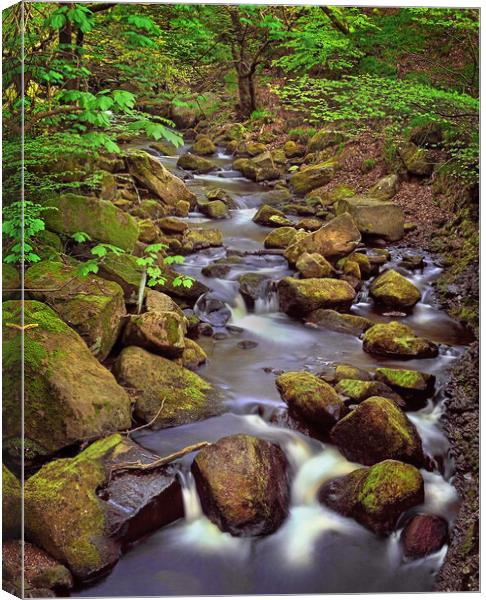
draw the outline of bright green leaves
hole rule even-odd
[[[91,237],[87,233],[83,232],[76,232],[70,237],[77,243],[84,243],[88,241],[91,241]]]
[[[68,6],[61,6],[54,11],[46,20],[45,22],[47,26],[55,30],[61,30],[68,22],[73,24],[83,33],[88,33],[93,27],[91,16],[91,11],[85,6],[81,4],[72,4]]]
[[[105,258],[110,252],[117,256],[123,254],[124,250],[118,247],[111,244],[105,243],[101,243],[94,246],[91,250],[91,254],[100,258]]]
[[[154,287],[158,285],[165,285],[167,281],[167,275],[164,275],[162,269],[159,265],[159,258],[158,253],[169,248],[166,244],[159,243],[148,245],[144,250],[144,256],[137,259],[137,265],[143,267],[147,275],[147,286]],[[179,273],[172,281],[172,286],[175,287],[183,286],[189,288],[193,285],[194,279],[188,276]],[[163,258],[163,265],[182,264],[185,257],[177,255],[175,256],[167,256]]]
[[[45,224],[41,214],[49,210],[57,210],[53,207],[44,207],[29,201],[11,203],[3,208],[3,214],[2,231],[5,237],[13,242],[9,248],[4,258],[4,263],[15,264],[21,264],[22,262],[33,263],[38,262],[40,258],[33,245],[36,235],[45,229]]]
[[[184,142],[182,136],[162,123],[156,122],[147,118],[143,118],[133,122],[128,125],[129,129],[137,131],[144,131],[147,136],[157,140],[162,138],[170,142],[177,147],[182,146]],[[158,117],[158,119],[168,124],[173,125],[172,121]]]
[[[106,243],[98,243],[90,249],[90,253],[94,258],[88,260],[82,263],[77,267],[76,272],[77,276],[85,277],[91,273],[98,273],[100,264],[110,253],[118,256],[124,253],[124,250],[114,245]],[[86,232],[79,231],[71,235],[71,238],[78,243],[85,243],[91,241],[91,237]]]

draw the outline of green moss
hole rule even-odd
[[[105,516],[101,503],[95,491],[107,479],[103,460],[110,451],[122,441],[121,435],[114,435],[94,443],[73,459],[61,459],[50,462],[28,480],[25,487],[26,524],[28,535],[54,556],[65,562],[75,574],[85,576],[104,567],[106,560],[104,556]]]
[[[363,396],[370,387],[370,382],[351,379],[341,379],[336,386],[336,391],[352,399],[356,399],[357,400],[363,397]]]
[[[128,251],[132,251],[138,238],[138,226],[134,218],[110,202],[91,197],[82,196],[69,193],[49,200],[46,204],[57,208],[59,210],[46,212],[46,224],[50,230],[63,234],[72,234],[78,231],[82,231],[89,234],[95,240],[113,244]]]
[[[400,496],[412,494],[417,492],[423,484],[422,478],[418,469],[410,465],[393,460],[386,460],[370,468],[358,494],[358,500],[368,513],[374,514],[383,512],[383,508],[397,500]]]
[[[423,386],[424,380],[420,372],[411,370],[401,369],[381,368],[376,369],[377,374],[383,375],[386,381],[393,385],[405,388],[415,388]]]

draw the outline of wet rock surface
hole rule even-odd
[[[288,465],[285,455],[278,446],[252,436],[240,434],[223,438],[211,446],[202,450],[195,459],[192,469],[204,512],[221,529],[237,536],[256,536],[270,534],[280,525],[287,515],[289,498]]]
[[[420,471],[413,466],[393,460],[387,460],[368,468],[358,469],[350,474],[327,483],[320,489],[319,494],[320,501],[345,516],[350,516],[366,527],[378,534],[386,534],[393,530],[400,515],[407,510],[421,504],[424,499],[424,484]]]
[[[434,515],[421,514],[413,517],[406,525],[401,536],[401,541],[403,545],[405,555],[412,558],[419,558],[437,551],[448,541],[448,528],[447,521],[440,516]]]
[[[336,424],[331,432],[331,438],[348,460],[366,465],[372,465],[386,459],[393,459],[411,463],[421,467],[423,463],[423,453],[421,440],[414,425],[392,400],[377,396],[373,396],[362,402],[353,410]]]

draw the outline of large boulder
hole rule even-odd
[[[46,227],[50,230],[62,234],[71,235],[77,232],[87,233],[93,240],[112,244],[127,251],[132,252],[139,235],[139,230],[137,222],[133,217],[110,202],[93,197],[83,196],[71,193],[67,193],[50,199],[45,202],[45,206],[53,206],[56,210],[48,210],[45,214]]]
[[[363,334],[368,329],[373,326],[373,322],[366,318],[361,316],[341,313],[331,309],[317,309],[306,316],[306,322],[322,327],[329,330],[359,336]]]
[[[302,278],[321,278],[332,277],[336,270],[333,267],[324,257],[317,253],[310,253],[304,252],[298,259],[296,263],[296,268]]]
[[[95,359],[80,336],[60,319],[54,311],[45,304],[35,301],[23,302],[25,331],[24,350],[25,400],[23,421],[25,440],[25,455],[30,460],[50,455],[64,448],[111,431],[130,428],[131,420],[131,402],[126,392],[116,381],[112,374]],[[21,406],[17,382],[22,365],[20,356],[22,303],[15,301],[3,302],[3,330],[4,352],[3,391],[4,448],[10,453],[18,452],[18,440],[22,433]]]
[[[375,370],[375,376],[377,380],[383,382],[392,388],[404,398],[408,400],[423,400],[433,395],[435,382],[435,376],[433,375],[413,370],[381,367]]]
[[[411,518],[406,525],[401,536],[401,541],[405,555],[411,558],[419,558],[438,551],[444,544],[448,542],[448,525],[446,520],[438,515],[428,514],[418,514]]]
[[[76,266],[56,260],[40,261],[25,272],[25,285],[29,290],[29,297],[44,302],[54,309],[62,319],[79,333],[98,360],[103,361],[109,354],[120,333],[126,311],[123,290],[119,285],[91,274],[81,277],[76,274]]]
[[[150,311],[139,315],[131,315],[123,333],[122,343],[126,346],[138,346],[154,353],[171,358],[177,358],[182,356],[185,346],[184,338],[185,330],[185,319],[175,312],[169,311],[160,312],[154,311]]]
[[[213,155],[216,151],[216,146],[212,140],[207,136],[202,135],[197,138],[195,142],[191,148],[191,153],[201,156]]]
[[[270,232],[264,239],[264,247],[270,249],[284,249],[293,243],[299,234],[294,227],[287,226],[283,227],[279,227]]]
[[[130,174],[144,187],[161,199],[164,204],[170,207],[175,207],[176,203],[181,200],[189,202],[191,206],[195,205],[196,197],[188,188],[184,182],[169,171],[155,158],[149,154],[140,150],[128,152],[125,160]]]
[[[276,385],[282,398],[287,404],[289,408],[310,423],[325,431],[329,429],[339,421],[347,412],[345,405],[333,388],[327,383],[310,373],[306,372],[287,372],[277,377]]]
[[[370,295],[379,304],[395,309],[410,309],[421,299],[421,291],[409,280],[395,270],[390,269],[376,278],[370,286]]]
[[[285,214],[281,211],[275,208],[265,204],[263,204],[257,211],[251,220],[256,223],[263,226],[281,228],[281,227],[292,226],[292,222],[286,218]]]
[[[363,350],[371,354],[392,357],[400,359],[419,358],[432,358],[438,355],[438,347],[427,339],[416,336],[412,329],[403,323],[393,321],[389,323],[381,323],[375,325],[366,331],[363,340]]]
[[[291,264],[295,264],[300,256],[305,252],[312,253],[317,253],[326,258],[343,256],[347,255],[354,250],[361,240],[361,235],[352,217],[348,214],[343,214],[334,218],[318,230],[307,235],[297,240],[286,249],[284,255]]]
[[[431,175],[435,165],[429,160],[427,150],[416,145],[412,142],[408,142],[399,148],[399,154],[408,172],[414,175],[422,177],[427,177]]]
[[[177,162],[177,166],[180,168],[202,174],[210,172],[217,168],[216,164],[212,161],[206,158],[188,152],[188,153],[181,155]]]
[[[22,500],[22,493],[20,481],[2,464],[2,533],[3,539],[17,538],[21,536],[21,522]]]
[[[145,423],[155,421],[151,424],[155,428],[164,428],[194,422],[216,413],[216,406],[212,386],[194,373],[163,357],[154,355],[139,347],[131,346],[124,349],[119,356],[114,366],[114,373],[120,383],[135,391],[135,402],[134,413],[136,417]]]
[[[363,234],[381,237],[389,241],[396,241],[402,238],[404,234],[404,227],[405,217],[402,209],[398,204],[367,196],[357,196],[340,200],[334,204],[334,208],[337,215],[345,213],[351,214],[359,231]]]
[[[320,501],[347,517],[351,517],[377,534],[387,534],[395,528],[398,519],[403,512],[421,504],[424,500],[424,483],[419,470],[414,466],[393,460],[386,460],[369,468],[361,468],[344,476],[326,483],[319,492]]]
[[[280,310],[292,316],[302,316],[320,308],[331,308],[341,310],[347,310],[351,305],[355,297],[355,290],[346,282],[341,280],[326,278],[318,279],[312,278],[300,280],[290,277],[285,277],[278,283],[278,291]]]
[[[100,266],[99,274],[104,279],[118,283],[124,291],[125,297],[126,304],[137,304],[140,285],[143,275],[143,267],[137,264],[137,257],[127,254],[118,255],[110,254],[105,259]],[[163,275],[166,280],[164,284],[158,284],[155,289],[166,294],[187,300],[196,300],[200,295],[209,290],[206,286],[196,280],[190,288],[183,286],[174,287],[172,283],[179,275],[167,266],[159,265],[162,269]]]
[[[271,153],[266,151],[252,158],[240,158],[234,161],[233,166],[234,169],[239,171],[247,178],[257,182],[279,179],[281,175],[281,171],[276,165]]]
[[[203,510],[210,520],[217,524],[219,528],[236,536],[254,536],[270,534],[278,528],[287,515],[289,499],[288,463],[284,453],[279,446],[252,436],[240,434],[221,438],[217,443],[203,449],[195,459],[192,468]]]
[[[23,588],[26,597],[56,597],[57,594],[67,596],[66,592],[73,587],[73,577],[67,568],[38,547],[28,542],[19,539],[9,541],[3,544],[2,553],[3,589],[21,598]]]
[[[191,228],[184,233],[183,241],[184,247],[187,247],[191,251],[203,249],[211,247],[217,247],[222,246],[224,241],[222,232],[218,229],[200,228]]]
[[[291,176],[289,182],[296,194],[304,195],[314,189],[325,185],[330,182],[334,175],[335,171],[335,163],[332,159],[318,164],[305,167]]]
[[[154,462],[158,457],[140,447],[128,438],[115,434],[94,443],[74,458],[59,459],[46,464],[34,475],[27,480],[25,486],[25,511],[26,537],[67,566],[78,579],[88,579],[105,572],[115,564],[119,557],[122,544],[134,541],[156,528],[167,524],[183,516],[181,492],[174,473],[168,466],[152,471],[123,471],[122,467],[128,463],[145,465]]]
[[[372,396],[360,404],[333,427],[331,434],[331,438],[348,460],[366,465],[371,465],[386,459],[393,459],[411,463],[421,467],[423,463],[423,453],[421,440],[414,425],[392,400],[377,396]]]

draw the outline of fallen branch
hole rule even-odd
[[[198,450],[211,445],[208,441],[204,441],[186,447],[171,454],[160,458],[150,463],[143,463],[139,461],[131,462],[121,463],[112,467],[110,471],[110,480],[114,472],[129,470],[148,471],[162,467],[170,463],[179,458]]]

